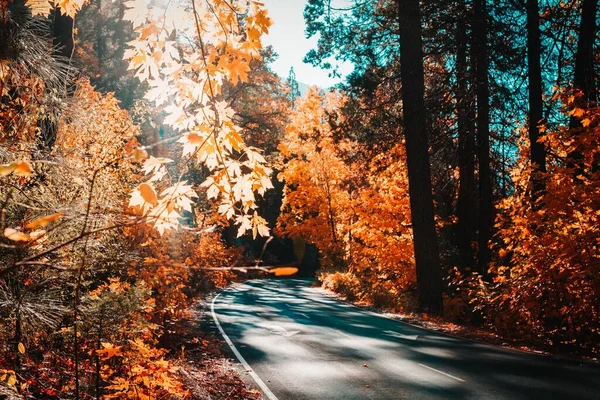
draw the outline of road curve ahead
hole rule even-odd
[[[600,368],[513,351],[445,336],[382,317],[343,303],[325,295],[305,280],[255,280],[226,289],[213,301],[213,315],[247,368],[251,368],[253,377],[267,388],[266,392],[270,400],[320,399],[553,399],[600,399]]]

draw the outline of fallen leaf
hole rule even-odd
[[[38,227],[43,227],[47,225],[52,222],[58,221],[65,214],[58,212],[60,213],[57,213],[37,218],[27,223],[25,227],[28,229],[34,229]]]
[[[13,241],[29,241],[32,239],[31,238],[28,234],[24,233],[12,228],[6,228],[4,231],[4,236],[9,239]]]

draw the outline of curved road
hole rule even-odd
[[[327,399],[600,399],[600,368],[538,355],[532,355],[446,336],[382,317],[338,301],[311,287],[311,280],[255,280],[229,288],[215,298],[213,304],[213,316],[238,357],[263,389],[270,400]]]

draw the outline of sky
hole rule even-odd
[[[306,39],[303,12],[306,0],[263,0],[270,16],[273,20],[274,24],[270,29],[269,35],[263,39],[264,46],[271,45],[280,57],[269,67],[281,77],[286,79],[293,65],[297,80],[308,85],[316,85],[323,88],[327,88],[343,81],[343,78],[328,78],[328,71],[303,63],[302,59],[310,49],[316,48],[317,37]],[[347,63],[341,67],[340,71],[343,76],[350,73],[353,68]]]

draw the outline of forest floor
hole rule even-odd
[[[514,350],[538,354],[542,354],[560,358],[585,362],[600,363],[600,358],[597,356],[586,354],[576,351],[569,352],[561,350],[556,347],[533,342],[524,338],[510,337],[503,336],[484,327],[465,324],[459,324],[450,322],[437,318],[429,318],[423,315],[392,312],[388,310],[378,308],[366,303],[358,301],[350,301],[344,296],[330,290],[319,287],[324,293],[346,303],[353,305],[364,310],[376,313],[392,319],[440,333],[469,340],[498,346]]]
[[[181,320],[175,330],[177,333],[167,338],[167,346],[172,357],[177,359],[186,386],[190,393],[190,399],[197,400],[261,400],[262,392],[256,388],[254,382],[241,365],[228,353],[228,349],[217,329],[210,312],[210,303],[212,299],[210,295],[198,301],[190,310],[188,318]]]

